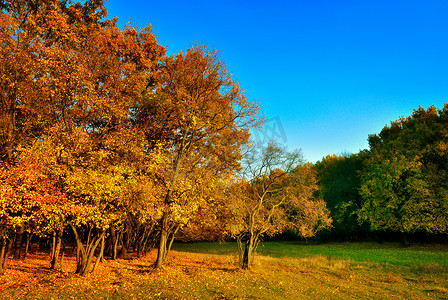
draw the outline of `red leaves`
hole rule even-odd
[[[42,173],[36,163],[29,161],[23,161],[14,166],[12,165],[3,164],[0,169],[0,210],[1,208],[0,218],[5,225],[13,227],[21,225],[32,220],[37,221],[36,219],[44,210],[47,211],[54,206],[59,206],[67,201],[66,197],[59,191],[54,182]]]

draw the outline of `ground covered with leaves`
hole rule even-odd
[[[230,254],[221,254],[182,252],[173,250],[163,270],[154,269],[155,251],[140,259],[118,260],[107,260],[99,265],[95,273],[82,277],[73,274],[75,267],[74,257],[65,257],[62,271],[49,271],[49,258],[45,253],[29,256],[25,261],[11,260],[6,274],[0,278],[0,299],[7,299],[353,299],[448,299],[448,281],[447,266],[438,262],[413,265],[402,265],[345,259],[316,254],[299,257],[286,256],[280,257],[257,255],[254,267],[250,270],[242,270],[238,267],[237,256]],[[445,254],[436,251],[443,260]]]

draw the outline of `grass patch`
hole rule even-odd
[[[80,277],[73,274],[75,267],[74,257],[68,256],[65,260],[65,272],[53,272],[48,269],[49,259],[44,254],[22,261],[11,261],[6,275],[0,277],[0,299],[355,299],[448,299],[448,277],[444,271],[446,260],[445,250],[436,247],[396,248],[392,245],[358,244],[333,244],[323,245],[281,242],[269,242],[261,244],[253,269],[246,271],[238,268],[236,257],[236,245],[232,243],[181,243],[174,245],[174,249],[162,270],[156,270],[152,267],[156,257],[156,251],[152,252],[142,259],[107,261],[100,264],[96,274]],[[396,250],[398,259],[386,256],[385,262],[376,261],[376,246],[392,253]],[[438,261],[430,263],[419,255],[431,255]],[[418,263],[404,262],[407,258],[416,258]],[[374,253],[371,260],[362,260],[362,257],[369,257],[368,253]]]
[[[298,258],[320,255],[331,258],[346,259],[359,262],[368,262],[401,266],[431,265],[432,264],[443,267],[448,267],[448,245],[434,245],[403,247],[398,243],[329,243],[323,244],[310,242],[278,241],[261,242],[257,250],[260,255],[276,257],[281,258],[285,257]],[[225,243],[204,242],[200,243],[177,243],[173,246],[176,251],[199,253],[220,254],[225,255],[237,252],[237,244],[232,242]]]

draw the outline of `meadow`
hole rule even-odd
[[[404,248],[397,243],[333,243],[323,244],[299,242],[271,241],[260,244],[253,268],[249,270],[241,270],[238,266],[237,249],[234,243],[176,243],[167,262],[162,270],[153,269],[156,254],[153,250],[145,258],[112,261],[108,260],[101,264],[95,273],[82,277],[73,274],[75,264],[73,256],[65,256],[63,271],[49,271],[49,258],[45,252],[30,256],[24,261],[10,261],[9,268],[4,276],[0,277],[0,299],[355,299],[448,299],[448,245],[415,245]]]

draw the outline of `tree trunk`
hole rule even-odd
[[[76,230],[76,229],[72,224],[71,226],[75,236],[76,246],[76,265],[77,265],[75,273],[79,273],[82,271],[83,267],[86,263],[86,256],[85,249]]]
[[[135,249],[137,253],[137,258],[140,258],[143,252],[144,242],[146,238],[147,233],[147,229],[145,225],[141,225],[140,228],[141,229],[137,232],[135,244]]]
[[[24,255],[23,259],[25,260],[28,254],[30,247],[30,243],[32,238],[32,234],[31,232],[27,232],[26,235],[26,242]]]
[[[150,230],[148,230],[148,231],[143,242],[142,248],[141,251],[141,255],[146,255],[147,252],[149,248],[153,248],[150,246],[152,246],[154,242],[152,238],[153,236],[153,230],[154,226],[153,224]]]
[[[0,245],[0,275],[3,275],[5,272],[6,268],[7,250],[7,243],[6,238],[1,238]]]
[[[62,253],[60,261],[60,271],[63,272],[63,262],[65,250],[65,244],[62,240],[61,238],[62,246]]]
[[[110,236],[106,239],[106,243],[104,251],[104,256],[109,256],[112,260],[116,260],[117,258],[117,251],[118,241],[116,233],[115,226],[113,225],[111,225],[109,231]]]
[[[50,245],[50,258],[52,262],[53,260],[55,251],[56,239],[56,234],[54,231],[51,236]]]
[[[12,241],[11,239],[3,238],[1,243],[0,256],[0,274],[4,274],[5,270],[6,272],[8,258],[10,254],[12,246]]]
[[[175,229],[171,235],[165,256],[165,260],[167,258],[171,250],[172,245],[174,241],[175,235],[179,229],[180,227],[178,224]]]
[[[36,244],[35,256],[36,260],[38,256],[39,245],[40,239],[38,236]]]
[[[62,237],[64,228],[61,225],[61,227],[56,233],[54,244],[54,252],[52,256],[51,267],[51,269],[56,269],[58,268],[57,263],[59,256],[60,251],[62,242]]]
[[[254,253],[257,243],[257,237],[251,234],[250,234],[246,241],[245,246],[245,248],[242,260],[242,268],[244,269],[248,269],[252,266]]]
[[[95,251],[101,240],[103,240],[103,239],[105,235],[105,231],[103,230],[94,240],[93,238],[91,242],[88,246],[87,254],[88,254],[86,262],[81,272],[80,271],[80,275],[85,275],[88,273],[88,269],[91,263],[94,256]]]
[[[401,232],[400,235],[401,243],[403,247],[410,247],[411,243],[409,242],[408,235],[406,232]]]
[[[101,245],[100,252],[94,264],[92,271],[92,273],[94,273],[100,261],[101,260],[103,259],[105,244],[105,239],[104,234],[101,240]]]
[[[139,258],[146,253],[147,249],[147,245],[149,241],[154,228],[154,223],[152,223],[150,228],[148,229],[145,225],[143,234],[138,244],[137,251],[137,257]]]
[[[167,247],[168,235],[168,222],[166,214],[164,213],[162,217],[161,225],[161,229],[159,241],[158,254],[156,262],[156,268],[161,268],[163,264],[164,260],[166,256]]]
[[[13,259],[20,259],[21,257],[21,253],[23,241],[23,238],[25,226],[24,224],[20,226],[16,235],[16,237],[14,245],[13,255]]]
[[[113,231],[114,237],[114,241],[112,247],[113,245],[112,254],[112,259],[115,260],[117,259],[118,249],[118,244],[119,240],[116,235],[116,231],[115,230]]]
[[[243,234],[239,234],[237,237],[238,254],[239,260],[239,265],[242,266],[243,260],[243,253],[242,241],[244,236]]]
[[[115,240],[115,232],[114,227],[115,226],[111,225],[109,231],[109,236],[106,240],[104,252],[104,256],[108,256],[112,258],[113,258],[113,251]]]
[[[167,251],[167,244],[169,232],[168,219],[168,210],[166,209],[171,203],[171,199],[174,188],[176,186],[177,182],[179,176],[181,163],[183,159],[183,152],[186,146],[187,132],[184,132],[180,148],[178,151],[176,159],[174,166],[174,171],[172,176],[171,183],[164,200],[164,204],[166,207],[164,210],[162,217],[159,243],[158,254],[156,262],[156,268],[161,268],[164,261],[166,257]]]
[[[70,224],[70,225],[72,229],[75,236],[76,248],[76,265],[77,265],[75,273],[80,273],[82,270],[86,262],[86,255],[84,245],[83,245],[75,226],[71,223]]]
[[[250,265],[251,260],[252,262],[252,246],[249,238],[247,241],[246,239],[244,254],[243,253],[242,268],[245,269],[249,269]]]
[[[144,242],[146,235],[146,229],[144,229],[143,232],[140,237],[137,238],[136,244],[137,258],[141,258],[143,252]]]
[[[103,230],[94,237],[88,237],[88,242],[85,248],[75,227],[71,222],[70,224],[74,233],[77,245],[77,265],[76,272],[83,276],[87,274],[94,255],[96,249],[98,245],[105,235],[105,231]],[[89,234],[93,231],[89,230]]]
[[[130,231],[129,224],[127,223],[125,223],[123,235],[123,240],[122,247],[120,251],[119,258],[124,259],[126,259],[128,249],[129,245],[129,239]]]

